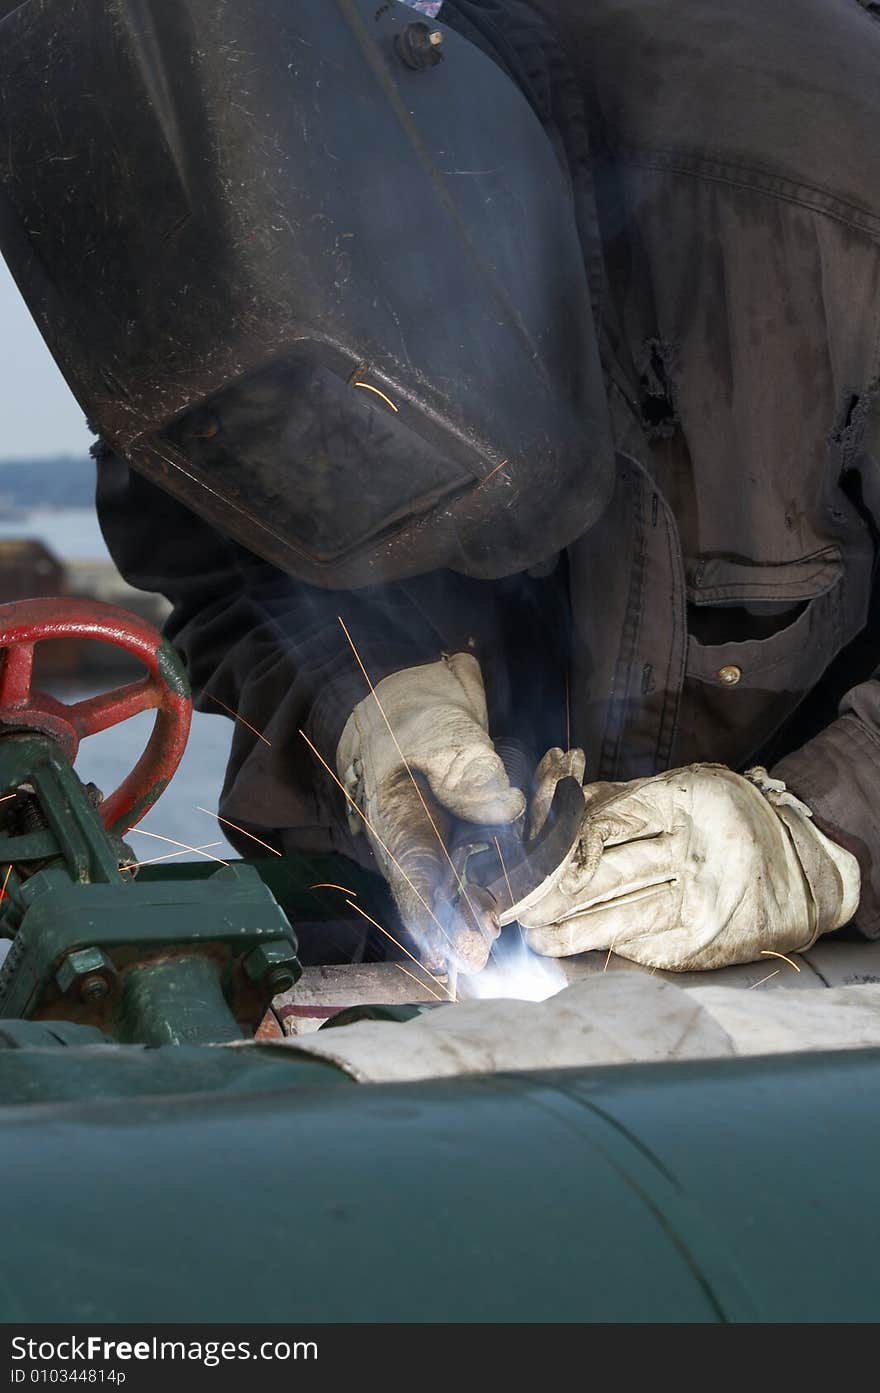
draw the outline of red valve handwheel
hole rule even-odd
[[[124,781],[101,803],[100,816],[105,827],[118,833],[140,821],[168,784],[183,755],[191,721],[191,703],[187,679],[177,656],[152,625],[120,608],[95,600],[60,597],[19,601],[0,605],[0,729],[29,729],[47,734],[59,742],[73,764],[82,738],[111,727],[146,709],[157,709],[156,721],[144,752]],[[139,659],[149,671],[143,679],[70,705],[31,689],[34,644],[58,638],[95,640],[119,646]]]

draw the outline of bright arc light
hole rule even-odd
[[[459,999],[507,998],[529,1001],[543,1001],[555,995],[568,985],[567,977],[559,961],[534,954],[523,944],[514,942],[510,945],[499,943],[495,950],[495,956],[481,973],[459,979]]]

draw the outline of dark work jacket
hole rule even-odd
[[[366,689],[336,620],[343,614],[373,678],[463,647],[476,653],[486,676],[493,732],[525,735],[538,756],[550,742],[584,745],[590,778],[629,779],[700,759],[742,768],[762,759],[811,806],[821,827],[859,857],[864,886],[856,924],[868,936],[880,936],[880,687],[880,634],[870,614],[880,489],[880,24],[859,0],[484,0],[456,0],[439,15],[486,50],[521,83],[567,163],[596,312],[617,453],[616,491],[601,522],[541,574],[485,583],[444,571],[357,593],[324,591],[300,585],[226,539],[108,455],[99,456],[99,508],[107,542],[128,579],[174,600],[168,632],[188,660],[199,705],[210,711],[219,699],[265,733],[267,745],[238,722],[221,806],[227,816],[290,848],[365,854],[363,839],[348,836],[340,796],[297,732],[304,727],[331,766],[341,726]]]

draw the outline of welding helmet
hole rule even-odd
[[[214,0],[0,0],[0,246],[39,328],[93,428],[134,467],[218,528],[300,580],[348,588],[446,566],[482,578],[509,574],[539,563],[581,534],[602,511],[610,491],[612,451],[583,257],[564,173],[532,105],[496,63],[465,38],[401,5],[369,0],[276,0],[220,5]]]

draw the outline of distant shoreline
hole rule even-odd
[[[27,460],[15,459],[0,459],[0,521],[34,509],[94,508],[95,478],[95,464],[88,456],[58,455]]]

